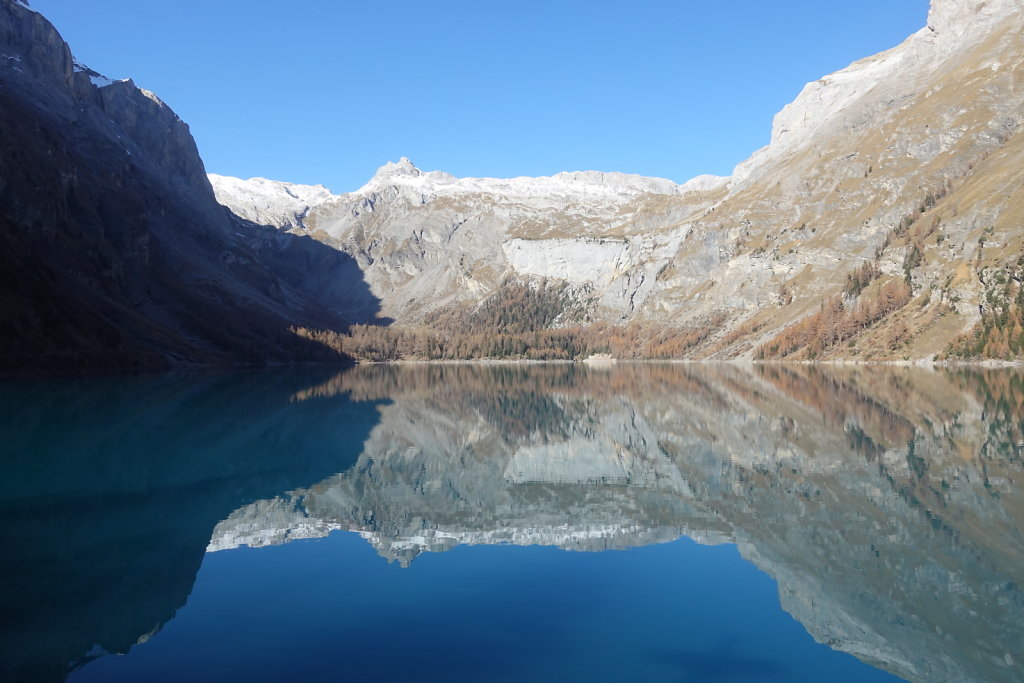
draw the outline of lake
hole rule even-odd
[[[221,681],[225,680],[624,681],[1022,681],[1024,670],[1024,375],[1015,370],[707,364],[469,364],[395,366],[11,381],[0,382],[0,542],[0,663],[4,681]]]

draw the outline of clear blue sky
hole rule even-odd
[[[310,184],[323,183],[336,192],[355,190],[383,163],[406,155],[422,169],[442,169],[459,176],[547,175],[564,170],[624,171],[682,181],[702,173],[729,174],[733,166],[768,141],[772,116],[808,82],[897,43],[926,24],[928,0],[803,0],[563,2],[556,0],[388,2],[221,0],[29,0],[54,23],[82,62],[112,78],[130,77],[165,100],[191,126],[208,171],[244,177],[259,176]]]

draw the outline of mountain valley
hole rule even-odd
[[[439,171],[422,172],[407,159],[385,165],[363,188],[347,194],[256,179],[249,181],[210,176],[219,201],[250,220],[264,220],[289,233],[308,235],[354,256],[388,317],[414,327],[441,310],[473,310],[502,295],[503,282],[558,283],[571,299],[554,325],[645,323],[660,328],[694,329],[713,325],[713,332],[683,355],[699,358],[845,358],[861,360],[935,359],[948,353],[954,340],[977,324],[1011,317],[1006,349],[981,355],[1015,357],[1021,353],[1018,286],[997,288],[992,281],[1018,281],[1024,234],[1024,147],[1019,132],[1024,102],[1020,79],[1024,51],[1019,0],[957,2],[934,1],[927,26],[896,47],[812,83],[775,118],[771,142],[726,178],[702,176],[680,186],[665,180],[611,173],[564,173],[548,178],[458,179]],[[846,312],[846,330],[773,346],[779,335],[825,308],[830,299]],[[892,291],[901,280],[908,288],[894,297]]]
[[[5,312],[0,327],[5,371],[230,365],[346,358],[581,357],[598,353],[621,357],[883,361],[1018,358],[1024,353],[1024,141],[1019,132],[1024,109],[1022,0],[934,0],[926,26],[898,46],[813,82],[775,117],[770,142],[726,177],[701,176],[682,184],[620,173],[568,172],[541,178],[457,178],[440,171],[422,171],[405,158],[384,165],[361,189],[348,193],[257,178],[246,180],[206,173],[187,126],[154,95],[127,81],[112,81],[77,63],[51,24],[20,1],[3,0],[0,33],[4,144],[1,156],[5,262],[0,290]],[[407,336],[508,335],[521,335],[496,351],[474,342],[459,352],[425,353]],[[524,289],[543,293],[544,314],[519,306]],[[634,340],[617,346],[564,341],[609,336]],[[552,356],[522,335],[557,337]],[[354,325],[369,327],[357,345],[344,341]],[[519,307],[523,317],[480,315]],[[653,335],[684,341],[647,343]]]

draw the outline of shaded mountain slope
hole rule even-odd
[[[74,62],[66,44],[46,19],[18,2],[1,0],[0,13],[0,371],[155,368],[337,358],[322,348],[295,338],[288,327],[313,324],[341,330],[350,319],[372,319],[376,306],[351,258],[310,239],[286,235],[263,226],[238,221],[217,204],[188,127],[154,95],[125,80],[113,82]],[[309,271],[331,275],[333,286],[326,289]]]

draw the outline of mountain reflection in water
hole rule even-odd
[[[468,544],[546,545],[585,551],[645,545],[687,536],[705,544],[735,543],[745,557],[777,581],[782,605],[819,641],[910,680],[1020,680],[1024,645],[1024,494],[1024,379],[1017,371],[849,367],[625,364],[604,369],[577,365],[441,365],[360,367],[333,377],[291,372],[148,379],[15,383],[0,387],[6,445],[0,489],[4,558],[4,671],[16,679],[57,680],[96,654],[125,651],[169,620],[188,597],[204,551],[276,544],[346,530],[358,532],[384,557],[408,566],[421,554]],[[696,672],[704,660],[684,648],[668,656]]]
[[[0,431],[4,436],[0,476],[0,616],[0,679],[33,681],[63,680],[68,670],[107,652],[125,652],[154,633],[186,602],[214,527],[236,508],[281,492],[310,485],[356,462],[362,443],[378,418],[374,405],[338,399],[298,403],[290,401],[295,392],[322,379],[323,373],[252,373],[185,376],[24,381],[0,383]]]

